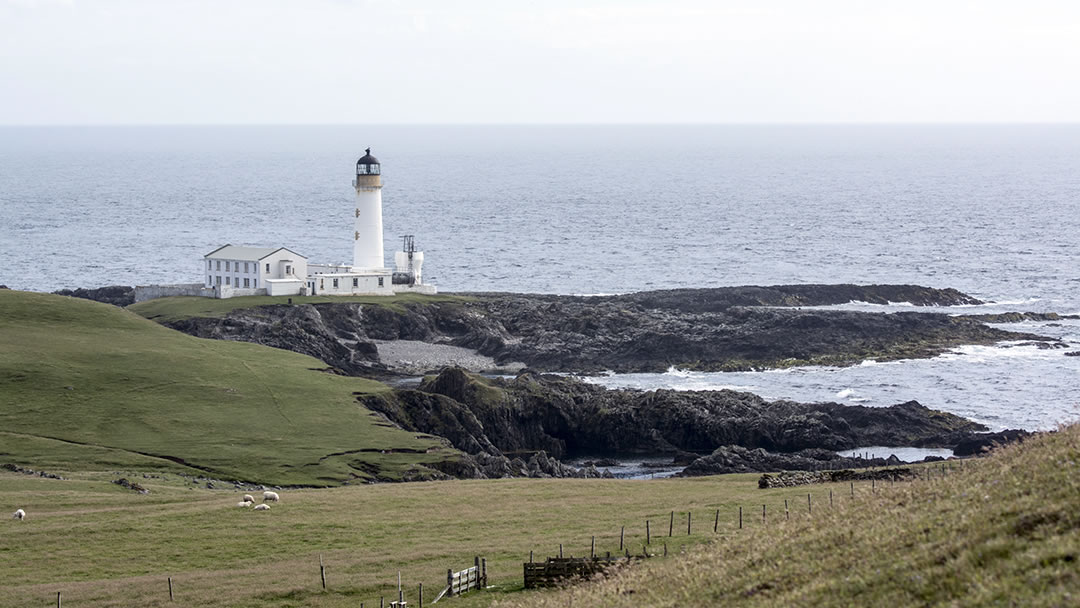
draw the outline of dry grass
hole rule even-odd
[[[497,605],[508,607],[625,606],[1073,606],[1080,604],[1080,511],[1080,425],[1053,435],[1003,450],[994,457],[941,480],[883,487],[879,493],[837,503],[837,509],[823,509],[738,536],[727,536],[677,559],[651,561],[593,582],[554,593],[528,594]]]

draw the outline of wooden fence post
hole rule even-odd
[[[595,537],[594,534],[591,538],[590,558],[595,558]],[[621,542],[620,545],[622,544]]]
[[[790,519],[790,514],[789,510],[788,499],[785,499],[784,503],[785,505],[785,515],[786,519]]]
[[[688,511],[687,516],[687,536],[691,535],[691,519],[692,515],[690,511]]]
[[[739,529],[743,529],[743,517],[742,508],[741,506],[737,509],[739,509]]]
[[[807,494],[808,504],[808,514],[812,514],[811,495],[810,493]]]
[[[830,507],[832,508],[834,503],[833,502],[833,492],[831,488],[829,491],[829,497]]]
[[[667,543],[665,541],[663,544],[663,548],[664,552],[663,555],[666,557],[668,553]]]
[[[559,557],[562,558],[563,558],[563,547],[562,543],[560,543],[559,548]]]
[[[421,606],[423,605],[423,583],[419,583],[418,596],[418,605]]]
[[[448,569],[447,574],[447,585],[448,589],[447,596],[454,596],[453,583],[453,573],[452,569]]]
[[[651,540],[650,521],[646,519],[646,526],[647,540],[646,545],[651,544]]]
[[[61,608],[62,606],[62,597],[61,592],[57,591],[57,608]]]
[[[529,559],[529,563],[533,563],[533,552],[534,551],[530,550]]]
[[[671,511],[670,517],[669,528],[669,537],[673,536],[674,511]]]
[[[851,493],[851,497],[854,498],[854,491],[853,482],[850,482]]]
[[[714,528],[713,530],[716,534],[718,527],[719,513],[719,509],[717,509],[716,512],[714,522]]]
[[[380,596],[380,608],[384,608],[384,597]]]
[[[326,588],[325,572],[322,554],[320,552],[319,556],[320,568],[320,575],[322,586],[322,588],[325,592]]]
[[[766,506],[764,503],[762,506],[762,517],[763,525],[767,524],[766,523]]]
[[[486,588],[488,582],[487,578],[486,565],[486,558],[481,558],[481,572],[482,588]]]
[[[620,544],[619,549],[621,552],[624,548],[624,542],[625,526],[622,526],[620,532]]]
[[[876,493],[876,480],[872,479],[872,493]]]
[[[168,585],[169,595],[170,601],[174,601],[173,586],[171,577],[168,577]]]

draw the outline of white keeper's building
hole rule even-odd
[[[422,283],[423,252],[415,250],[413,235],[403,236],[403,250],[395,253],[395,266],[393,270],[385,266],[383,237],[381,165],[368,148],[356,164],[354,219],[351,234],[353,241],[353,263],[323,264],[309,263],[306,257],[286,247],[253,247],[227,244],[205,255],[201,263],[205,279],[202,284],[141,286],[136,288],[136,301],[176,295],[192,295],[219,298],[253,295],[287,296],[292,295],[389,295],[405,292],[434,294],[436,287]]]

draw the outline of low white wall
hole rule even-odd
[[[222,299],[243,296],[254,296],[267,295],[267,289],[259,288],[236,288],[225,285],[221,285],[218,294],[210,297],[216,297]]]
[[[140,286],[136,286],[134,292],[134,298],[135,302],[140,302],[164,297],[183,296],[215,297],[214,289],[206,288],[200,283],[195,283],[191,284],[158,285]]]

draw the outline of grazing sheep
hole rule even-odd
[[[245,508],[248,507],[252,506],[253,503],[246,501],[241,501],[237,503],[237,507]]]
[[[256,506],[255,505],[254,510],[261,511],[266,511],[270,510],[270,506],[266,504],[260,504]]]
[[[263,496],[264,502],[274,501],[275,502],[279,501],[280,499],[279,495],[275,492],[271,491],[264,491]]]
[[[13,519],[21,520],[25,519],[26,515],[25,511],[20,508],[15,511],[13,515]]]
[[[242,499],[244,501],[253,503],[256,501],[255,500],[253,496],[249,494],[245,494]]]

